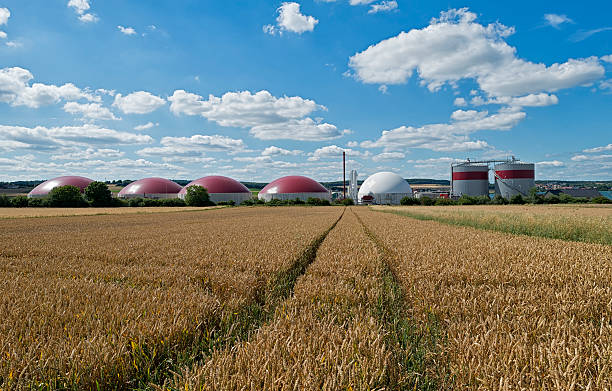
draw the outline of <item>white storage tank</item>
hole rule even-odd
[[[402,198],[413,196],[411,187],[406,180],[399,175],[391,172],[379,172],[368,177],[363,183],[358,192],[358,201],[360,204],[399,205]]]
[[[496,193],[509,200],[513,196],[519,194],[523,196],[529,196],[531,190],[535,185],[535,165],[532,163],[525,163],[517,161],[510,161],[512,162],[503,163],[495,165],[494,169],[495,173],[495,185]]]
[[[488,196],[489,192],[489,184],[488,175],[489,169],[487,164],[480,164],[467,162],[454,165],[451,168],[451,192],[452,196],[459,197],[463,195],[474,196]]]

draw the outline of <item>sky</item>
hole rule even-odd
[[[528,1],[303,0],[296,2],[232,0],[219,1],[205,0],[0,0],[0,181],[48,179],[60,175],[81,175],[97,180],[132,179],[154,176],[189,180],[208,175],[226,175],[239,180],[267,182],[284,175],[306,175],[323,182],[342,179],[342,150],[347,153],[347,170],[357,169],[360,180],[377,171],[393,171],[407,178],[449,179],[451,162],[467,159],[506,159],[512,156],[536,164],[536,179],[612,180],[612,2]]]

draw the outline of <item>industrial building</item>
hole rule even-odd
[[[267,202],[274,199],[283,200],[293,200],[298,199],[305,201],[309,198],[316,198],[331,201],[331,194],[326,188],[316,181],[307,177],[301,176],[286,176],[275,180],[264,187],[258,194],[259,199]]]
[[[535,165],[532,163],[523,163],[512,156],[512,159],[503,161],[496,160],[478,161],[470,161],[469,158],[466,162],[455,163],[451,165],[451,197],[458,198],[464,195],[471,196],[489,196],[489,172],[491,171],[494,178],[495,194],[503,197],[509,199],[514,195],[529,196],[531,190],[535,185]]]
[[[360,204],[399,205],[402,198],[413,196],[411,187],[406,180],[399,175],[391,172],[379,172],[368,177],[361,186],[358,193],[358,201]]]
[[[210,200],[215,203],[232,201],[238,205],[244,201],[252,199],[252,194],[248,188],[234,179],[223,176],[206,176],[193,181],[186,185],[178,194],[179,198],[184,199],[188,188],[191,186],[200,186],[206,189],[210,196]]]
[[[119,198],[141,198],[160,199],[177,198],[179,192],[183,189],[180,185],[168,179],[154,177],[152,178],[145,178],[131,183],[122,189],[117,196]]]
[[[30,191],[27,196],[29,198],[38,198],[47,197],[51,191],[53,189],[57,187],[71,185],[69,186],[74,186],[80,189],[83,194],[85,188],[94,180],[79,176],[61,176],[46,181],[40,184]]]

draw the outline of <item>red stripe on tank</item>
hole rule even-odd
[[[452,177],[453,180],[488,180],[488,172],[486,171],[475,171],[473,172],[453,172]]]
[[[498,170],[500,171],[496,171],[497,176],[502,179],[520,179],[524,178],[527,179],[531,179],[535,178],[535,174],[534,170]]]

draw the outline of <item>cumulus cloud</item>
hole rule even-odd
[[[388,12],[398,8],[398,4],[397,1],[393,0],[385,0],[378,4],[372,4],[368,13],[371,14],[382,12]]]
[[[53,160],[90,160],[95,159],[116,158],[124,156],[124,152],[116,149],[100,148],[102,149],[89,148],[85,148],[87,149],[77,150],[73,152],[68,152],[56,155],[52,155],[51,158]]]
[[[303,154],[303,151],[299,150],[289,150],[281,148],[275,146],[271,146],[264,149],[261,154],[263,156],[276,156],[281,155],[285,156],[290,155],[299,155]]]
[[[63,108],[65,112],[72,114],[80,114],[84,119],[99,120],[119,120],[108,108],[104,107],[99,103],[90,103],[82,104],[75,102],[67,102]]]
[[[67,6],[73,8],[79,17],[79,21],[80,20],[85,23],[97,22],[100,19],[94,14],[86,12],[89,11],[91,7],[90,4],[90,0],[69,0]]]
[[[116,95],[113,105],[126,114],[149,114],[167,103],[164,99],[145,91],[136,91],[124,97],[120,94]]]
[[[225,136],[217,135],[201,135],[197,134],[190,137],[163,137],[160,143],[162,147],[154,147],[141,149],[137,153],[143,156],[202,156],[206,151],[235,153],[246,149],[243,140],[230,138]]]
[[[452,116],[453,122],[447,123],[431,124],[420,127],[404,126],[391,130],[383,131],[381,137],[375,141],[365,141],[360,144],[365,148],[384,148],[384,152],[395,151],[401,151],[411,148],[419,148],[430,149],[434,151],[462,151],[479,150],[491,148],[484,140],[470,140],[469,134],[476,131],[485,130],[509,130],[526,117],[525,113],[518,111],[507,111],[503,110],[495,114],[490,115],[486,112],[456,110]]]
[[[134,28],[130,27],[123,27],[125,26],[118,25],[117,28],[122,34],[127,35],[136,35],[137,33]]]
[[[540,167],[563,167],[565,164],[563,162],[556,160],[552,160],[554,161],[541,161],[536,163],[537,166]]]
[[[400,160],[404,159],[406,155],[404,153],[400,152],[384,152],[373,156],[372,159],[374,162],[389,161],[396,160]]]
[[[16,149],[47,150],[57,150],[58,147],[89,147],[93,145],[129,145],[148,144],[154,141],[150,136],[146,135],[128,133],[105,128],[90,124],[86,124],[81,126],[69,126],[46,128],[48,127],[39,126],[32,128],[17,126],[10,126],[0,125],[0,139],[16,143]]]
[[[574,21],[565,15],[551,14],[546,14],[545,13],[544,18],[547,24],[557,29],[561,28],[559,26],[565,23],[574,23]]]
[[[250,133],[255,137],[263,139],[325,140],[340,137],[343,133],[334,125],[318,122],[306,116],[317,110],[327,110],[312,100],[297,97],[276,97],[264,90],[254,94],[248,91],[236,92],[229,92],[220,97],[210,95],[205,101],[202,96],[187,92],[183,90],[178,90],[168,99],[171,103],[170,110],[176,115],[198,115],[224,126],[232,127],[251,128]]]
[[[477,24],[475,14],[464,8],[442,12],[439,18],[434,18],[428,27],[403,32],[396,36],[382,41],[352,56],[349,61],[349,65],[357,79],[365,83],[390,84],[399,84],[406,83],[416,71],[423,85],[427,86],[431,91],[436,91],[446,84],[453,85],[460,80],[469,79],[475,80],[483,92],[492,97],[521,96],[546,92],[552,92],[594,82],[603,76],[604,70],[598,58],[570,59],[563,63],[556,63],[549,66],[524,60],[517,57],[516,50],[505,42],[505,38],[514,33],[514,28],[505,26],[498,22],[487,25]]]
[[[276,22],[276,26],[272,25],[266,25],[263,27],[263,31],[269,34],[273,35],[277,33],[281,34],[286,31],[293,32],[299,34],[309,31],[313,31],[318,21],[316,18],[302,14],[300,11],[300,4],[295,2],[285,2],[277,9],[278,15]]]
[[[612,151],[612,144],[607,144],[609,145],[604,146],[587,149],[583,150],[583,152],[588,153],[597,153],[607,151]]]
[[[467,106],[467,100],[466,102],[465,98],[459,97],[454,100],[454,105],[456,106],[463,107]]]
[[[602,55],[601,60],[608,63],[612,63],[612,54],[610,55],[603,56]]]
[[[74,101],[82,99],[99,102],[100,98],[85,90],[82,90],[70,82],[61,86],[49,85],[38,83],[30,85],[30,81],[35,77],[27,70],[19,67],[8,68],[0,69],[0,102],[8,103],[13,106],[24,106],[35,108],[60,102],[61,100]]]
[[[313,153],[309,154],[310,156],[307,160],[311,162],[314,162],[326,159],[331,159],[336,160],[342,158],[342,153],[345,152],[347,156],[354,157],[366,157],[370,155],[369,152],[364,153],[356,150],[345,148],[340,147],[336,145],[329,145],[316,149]]]
[[[7,24],[9,19],[11,15],[9,9],[5,8],[0,8],[0,26]],[[5,39],[8,37],[5,31],[0,31],[0,39]]]
[[[588,155],[590,156],[584,155],[576,155],[571,158],[572,161],[580,162],[582,161],[586,161],[607,160],[611,160],[612,158],[612,154],[605,154],[601,155]]]
[[[149,129],[154,127],[159,126],[159,123],[148,122],[148,123],[140,125],[135,126],[134,129],[135,130],[140,131]]]

